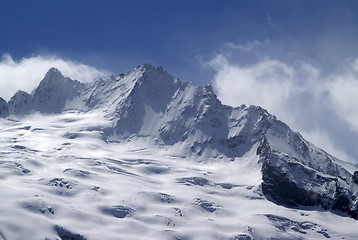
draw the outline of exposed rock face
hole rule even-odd
[[[281,123],[276,127],[270,128],[263,138],[257,152],[260,156],[260,161],[262,161],[262,174],[263,179],[262,186],[263,193],[277,203],[295,207],[301,205],[309,206],[320,205],[325,209],[338,210],[346,213],[357,220],[358,214],[357,196],[358,186],[353,175],[339,164],[339,161],[322,150],[317,148],[305,140],[297,133],[292,132],[288,127]]]
[[[4,118],[8,116],[9,115],[9,111],[7,102],[2,98],[0,98],[0,117]]]
[[[358,184],[358,171],[355,171],[352,176],[352,180],[357,184]]]

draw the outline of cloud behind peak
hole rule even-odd
[[[43,78],[47,71],[52,67],[58,68],[65,76],[84,82],[89,82],[109,74],[107,70],[98,69],[94,67],[77,62],[63,59],[53,55],[39,55],[23,58],[19,60],[15,60],[8,54],[4,54],[0,61],[0,96],[6,100],[9,100],[14,93],[19,90],[30,92],[34,89]]]

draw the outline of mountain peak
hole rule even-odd
[[[54,73],[59,72],[62,73],[59,71],[60,70],[54,67],[51,67],[48,71],[47,73]]]
[[[162,66],[155,66],[149,63],[145,63],[143,64],[138,66],[133,69],[132,72],[139,72],[143,75],[141,76],[152,76],[153,74],[160,75],[166,75],[170,77],[171,78],[173,78],[167,71],[166,72]]]
[[[56,68],[55,67],[51,67],[47,72],[43,80],[56,80],[65,78],[61,72],[62,71],[60,71]]]
[[[159,95],[167,95],[165,94],[174,91],[175,80],[172,75],[171,75],[163,69],[163,67],[158,66],[154,66],[147,63],[136,67],[129,75],[133,75],[133,82],[135,83],[134,87],[138,90],[138,88],[143,92],[150,93],[152,97],[156,96],[155,98],[159,97]],[[157,95],[159,90],[162,94]]]
[[[9,110],[10,114],[16,114],[20,115],[29,113],[32,109],[31,108],[32,95],[24,91],[18,90],[10,100],[8,103],[9,107]]]
[[[155,70],[159,70],[164,71],[163,67],[161,66],[156,66],[149,63],[145,63],[141,65],[139,65],[133,69],[136,70],[140,70],[144,72],[146,71]]]
[[[34,105],[34,109],[46,113],[59,113],[65,105],[66,101],[75,97],[83,86],[80,82],[63,76],[59,70],[55,68],[50,68],[43,79],[38,86],[35,91],[32,98],[32,102]]]
[[[149,63],[145,63],[141,65],[140,64],[139,68],[146,69],[157,68],[155,66]]]

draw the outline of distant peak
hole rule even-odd
[[[57,68],[53,67],[51,67],[47,72],[47,74],[62,74]]]
[[[56,68],[55,67],[51,67],[47,72],[44,78],[45,79],[61,78],[63,78],[64,77],[60,71]]]
[[[154,68],[156,67],[149,63],[145,63],[139,67],[146,69]]]
[[[146,63],[138,66],[129,72],[129,74],[134,74],[134,76],[136,76],[133,80],[133,81],[139,83],[137,84],[149,83],[154,87],[159,87],[163,85],[173,84],[174,80],[174,78],[160,66],[154,66],[148,63]]]
[[[144,72],[142,73],[151,72],[163,72],[167,73],[166,72],[162,66],[155,66],[149,63],[145,63],[145,64],[140,65],[135,68],[134,69],[134,70],[138,70]]]

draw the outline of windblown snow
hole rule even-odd
[[[222,105],[210,87],[196,87],[191,83],[175,79],[162,69],[147,64],[138,67],[127,73],[118,75],[86,85],[65,77],[56,69],[51,69],[33,94],[19,91],[8,103],[0,101],[0,134],[0,240],[45,239],[220,239],[244,240],[257,239],[358,239],[358,230],[355,212],[357,208],[356,196],[358,180],[358,166],[342,162],[309,143],[283,123],[259,107],[245,105],[235,108]],[[313,194],[317,202],[310,198],[295,198],[280,189],[287,187],[292,193]],[[342,202],[346,197],[353,198],[348,202]],[[276,176],[282,176],[282,182],[277,180]]]

